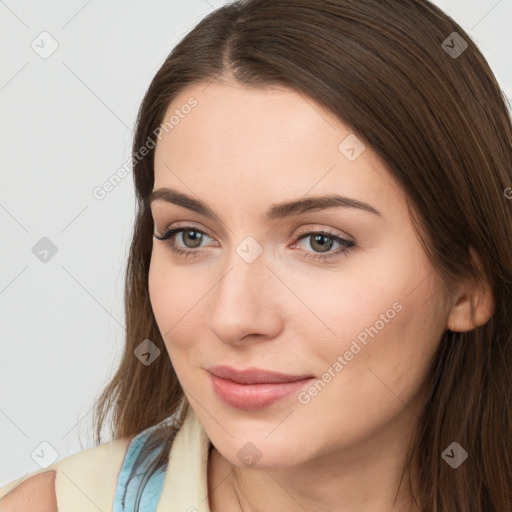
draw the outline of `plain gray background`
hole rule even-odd
[[[199,20],[226,1],[200,0],[134,1],[118,0],[28,1],[0,0],[0,108],[1,174],[0,205],[1,238],[0,267],[0,486],[76,452],[93,446],[91,410],[102,387],[107,382],[119,360],[124,341],[123,280],[134,214],[133,180],[130,174],[101,201],[92,196],[94,188],[101,185],[128,160],[136,112],[150,81],[171,49]],[[512,70],[509,50],[512,46],[512,0],[437,0],[437,4],[467,30],[487,58],[506,94],[512,99]],[[41,250],[49,250],[43,262],[36,254]]]

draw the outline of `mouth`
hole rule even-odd
[[[288,375],[261,369],[235,370],[230,367],[218,367],[209,368],[210,379],[214,393],[225,404],[231,407],[248,411],[252,411],[266,407],[288,397],[313,381],[314,377],[310,375]]]
[[[238,370],[228,366],[221,365],[209,368],[208,371],[214,376],[240,384],[270,384],[295,382],[314,377],[312,374],[292,375],[282,373],[258,368],[250,368]]]

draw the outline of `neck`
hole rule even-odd
[[[408,473],[400,482],[406,455],[404,437],[391,435],[398,430],[388,425],[378,433],[374,432],[371,439],[362,440],[355,445],[324,453],[298,466],[276,469],[241,468],[233,465],[212,446],[208,464],[208,485],[211,512],[261,512],[271,510],[280,510],[288,512],[303,512],[310,509],[319,512],[329,512],[333,510],[344,510],[352,512],[421,512],[414,502],[408,486]],[[414,478],[411,474],[412,486],[416,487]],[[410,431],[414,425],[410,422]]]

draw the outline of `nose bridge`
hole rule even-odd
[[[256,242],[258,246],[254,242],[245,240],[232,249],[226,260],[225,271],[222,278],[217,287],[217,303],[226,302],[234,302],[245,299],[245,302],[258,302],[258,297],[265,293],[265,289],[269,287],[261,285],[265,283],[269,284],[268,279],[271,274],[266,266],[267,262],[263,254],[263,249],[260,244]]]
[[[214,291],[209,312],[209,319],[210,327],[216,332],[217,336],[225,341],[240,339],[248,334],[263,334],[270,335],[272,330],[277,327],[277,308],[274,302],[276,295],[271,282],[273,277],[267,266],[268,261],[264,254],[262,245],[248,237],[232,249],[223,266],[223,274]]]

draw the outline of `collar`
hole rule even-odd
[[[185,512],[210,512],[208,500],[207,472],[208,456],[211,442],[193,409],[189,404],[187,414],[180,429],[175,438],[171,447],[167,469],[162,492],[156,512],[166,512],[170,510],[179,510]]]

